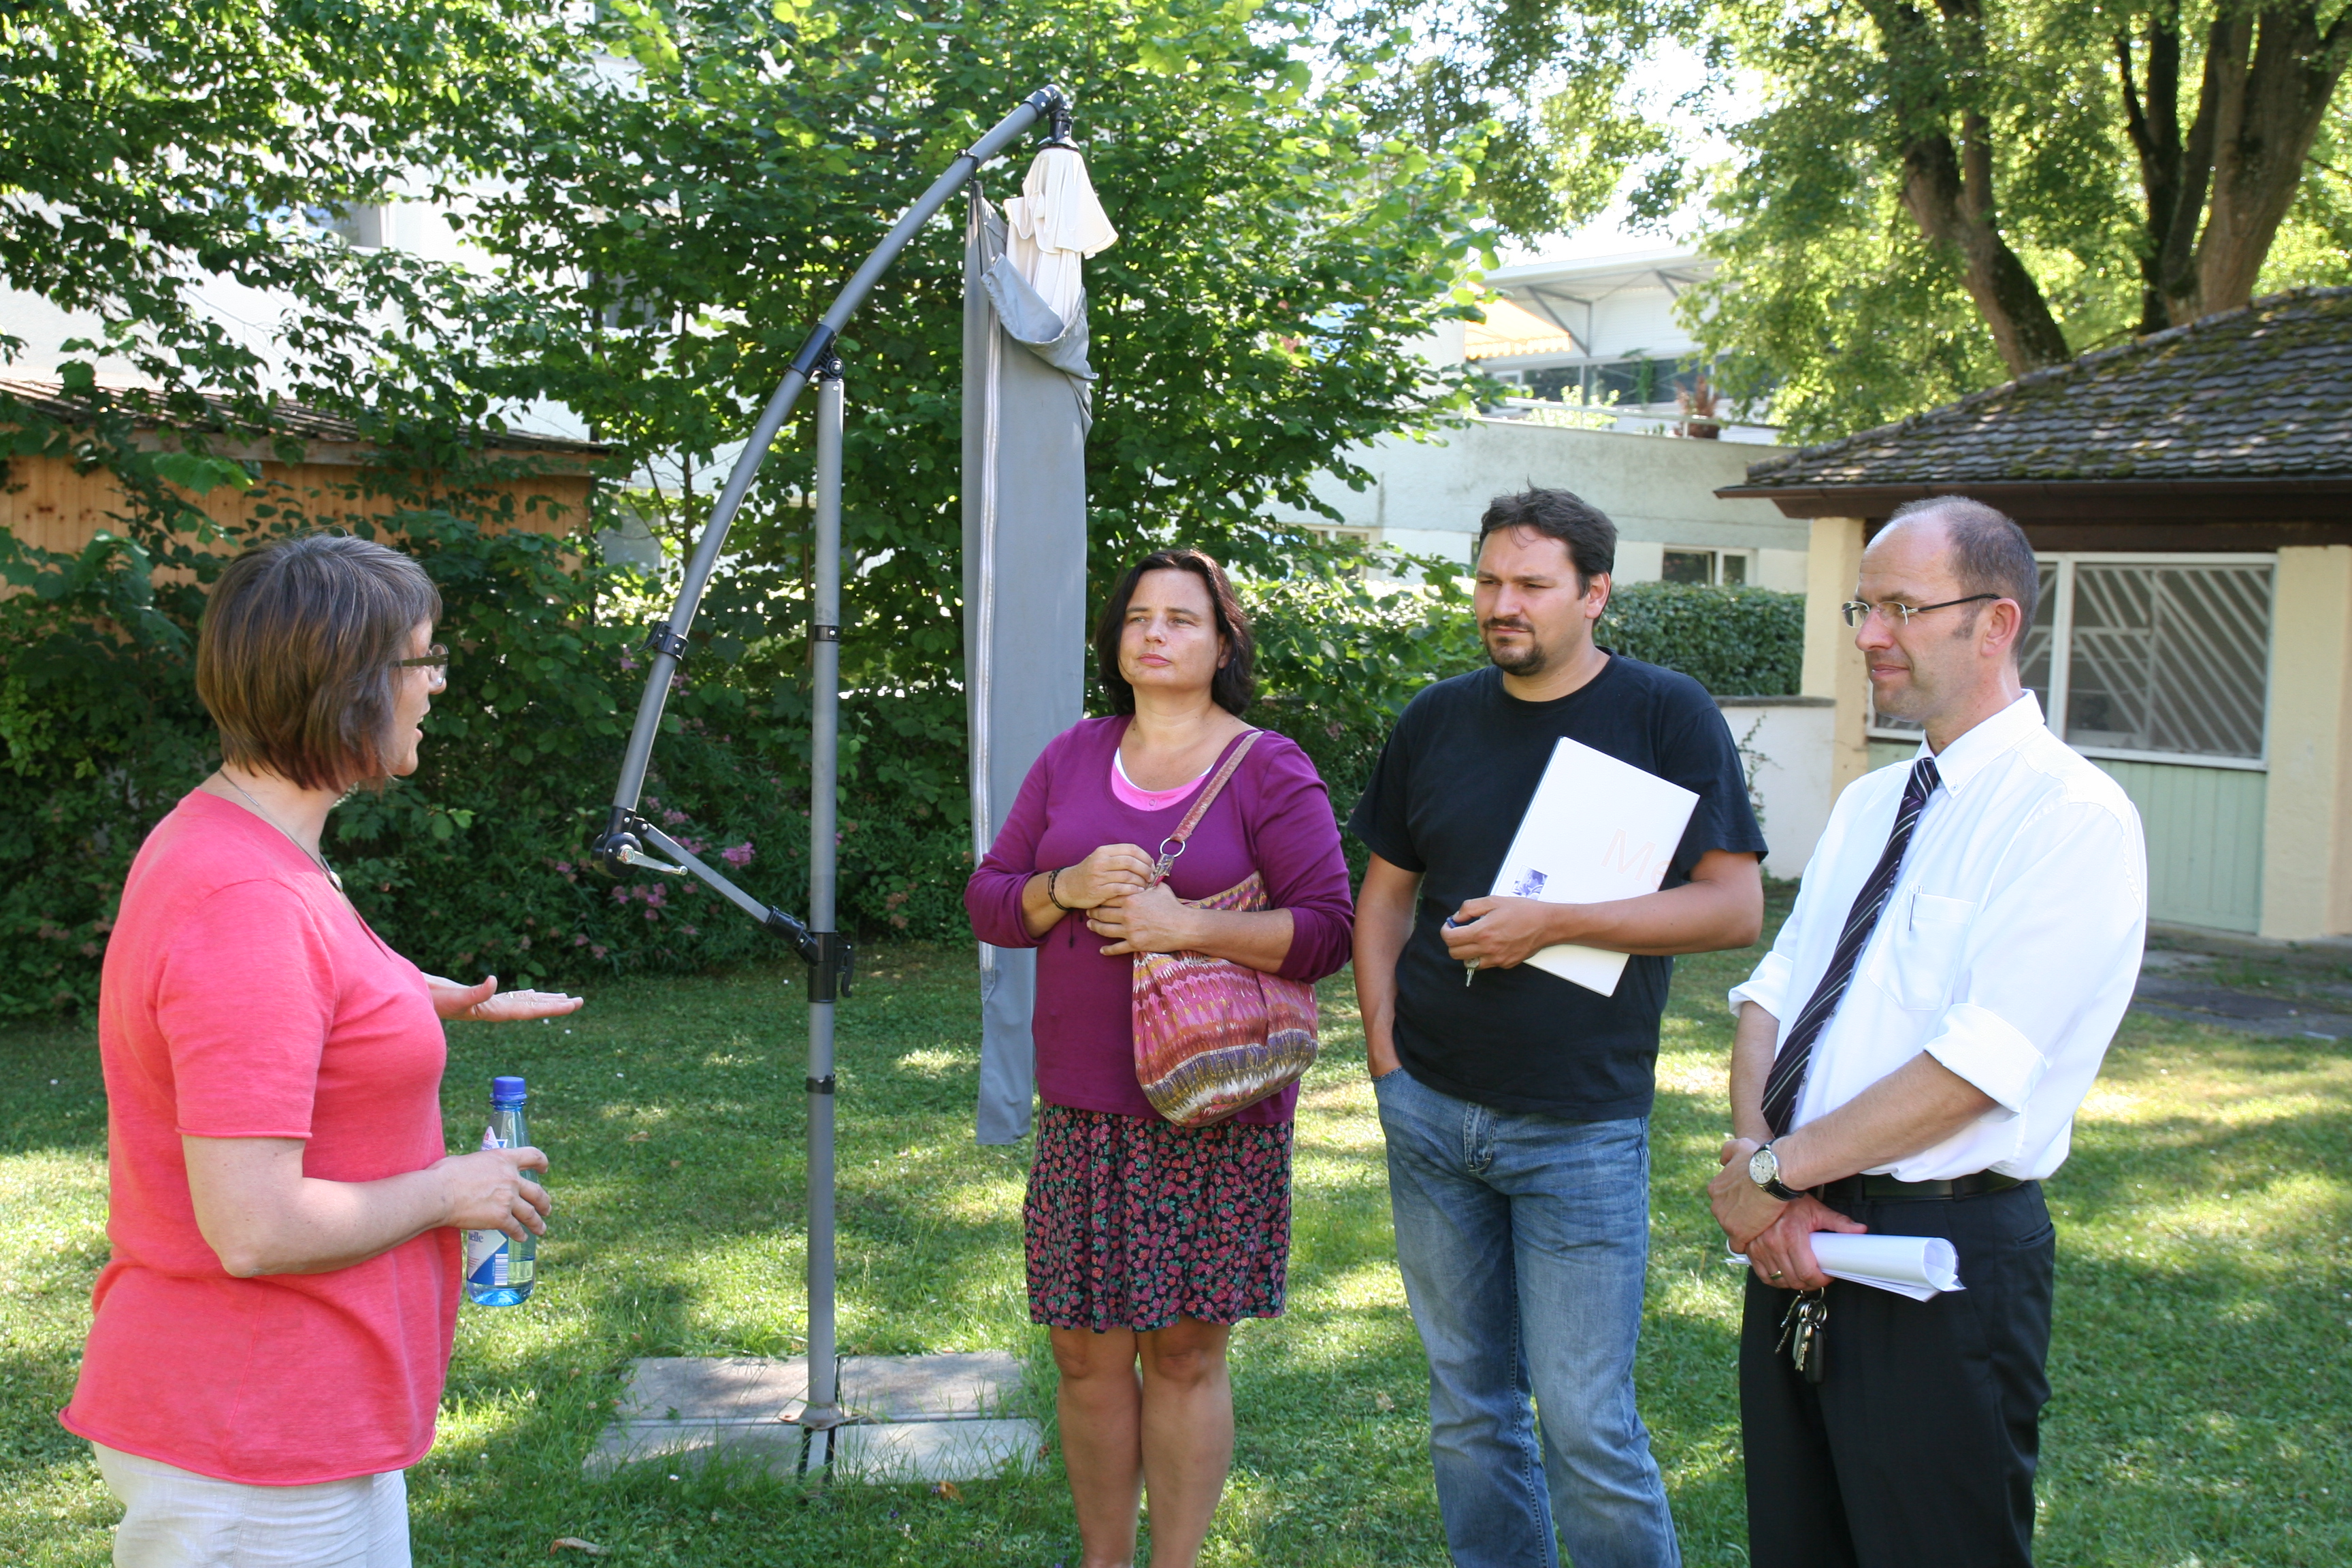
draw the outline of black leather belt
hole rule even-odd
[[[1958,1199],[2011,1189],[2022,1184],[2021,1179],[1990,1171],[1983,1171],[1951,1179],[1908,1183],[1883,1174],[1856,1174],[1828,1183],[1816,1189],[1821,1197],[1832,1203],[1857,1203],[1874,1201],[1925,1199]]]

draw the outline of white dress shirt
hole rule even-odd
[[[2068,1153],[2072,1124],[2132,994],[2143,953],[2147,904],[2146,857],[2140,818],[2120,785],[2051,733],[2032,692],[1934,753],[1942,784],[1927,800],[1896,881],[1838,1009],[1816,1041],[1790,1126],[1801,1126],[1846,1103],[1923,1050],[1998,1103],[1946,1141],[1874,1170],[1908,1181],[1943,1180],[1989,1169],[2026,1180],[2049,1176]],[[1853,900],[1883,855],[1913,764],[1911,761],[1869,773],[1843,791],[1805,872],[1796,906],[1752,976],[1728,994],[1733,1010],[1754,1001],[1780,1020],[1783,1038],[1825,973]]]

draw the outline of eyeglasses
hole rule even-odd
[[[446,689],[449,658],[449,653],[445,645],[433,644],[424,656],[394,661],[395,667],[404,668],[425,668],[430,671],[429,679],[431,689],[437,691]]]
[[[2000,599],[2000,595],[1986,593],[1926,605],[1912,605],[1892,601],[1874,605],[1862,601],[1846,602],[1841,607],[1846,625],[1857,627],[1863,625],[1874,612],[1882,614],[1895,625],[1906,626],[1915,616],[1936,610],[1975,602]]]

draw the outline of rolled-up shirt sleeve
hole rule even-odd
[[[1024,888],[1041,868],[1036,863],[1037,847],[1045,826],[1045,809],[1055,748],[1049,746],[1030,767],[1003,826],[967,884],[964,900],[974,933],[980,941],[1006,949],[1040,947],[1045,938],[1029,933],[1022,907]]]
[[[1328,791],[1303,752],[1287,745],[1270,763],[1249,828],[1253,854],[1273,908],[1289,910],[1293,918],[1293,938],[1278,974],[1289,979],[1313,983],[1338,972],[1348,961],[1351,947],[1352,905],[1345,858]]]
[[[1779,945],[1796,921],[1793,915],[1783,926],[1783,937],[1769,951],[1748,979],[1727,994],[1730,1010],[1736,1017],[1744,1003],[1755,1003],[1773,1017],[1785,1023],[1789,1017],[1787,1001],[1794,963]]]
[[[2110,1039],[2130,1002],[2146,934],[2145,859],[2137,826],[2097,801],[2071,800],[2054,805],[2029,823],[2006,847],[2005,862],[1972,921],[1952,997],[1923,1050],[2015,1116],[2038,1098],[2037,1113],[2069,1117],[2091,1088]]]

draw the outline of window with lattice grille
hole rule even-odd
[[[2070,554],[2041,558],[2041,604],[2020,649],[2021,675],[2068,742],[2091,756],[2260,767],[2264,754],[2273,562],[2270,556],[2138,556]],[[1916,739],[1918,725],[1873,714],[1871,732],[1885,738]]]

